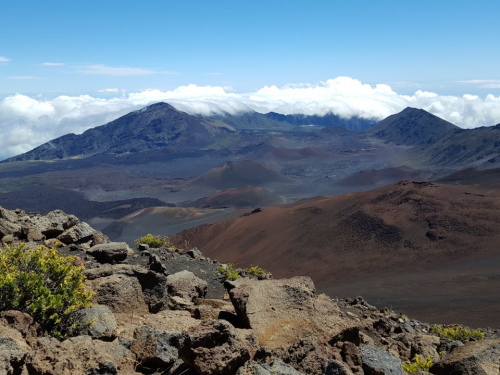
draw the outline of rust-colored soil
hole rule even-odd
[[[370,300],[437,322],[462,322],[481,325],[500,326],[500,304],[499,294],[500,286],[500,191],[485,193],[477,187],[440,185],[428,183],[403,182],[372,191],[335,197],[320,197],[282,206],[265,207],[260,213],[197,227],[184,231],[172,238],[181,245],[186,240],[203,251],[206,256],[225,262],[233,262],[238,266],[258,265],[269,270],[277,277],[304,275],[311,276],[320,290],[325,291],[333,297],[354,297],[359,294]]]

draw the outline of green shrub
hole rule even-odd
[[[243,270],[245,272],[249,275],[247,276],[253,277],[259,279],[263,279],[267,278],[270,274],[269,272],[257,266],[250,266],[250,267]]]
[[[419,355],[415,355],[413,362],[405,362],[402,364],[403,368],[404,371],[410,374],[417,374],[421,372],[422,371],[428,372],[428,371],[431,367],[433,363],[431,357],[427,357],[425,361],[421,359]]]
[[[219,276],[222,282],[223,281],[224,282],[228,280],[231,281],[237,280],[240,276],[237,269],[235,268],[234,264],[230,263],[229,263],[225,266],[227,267],[221,266],[219,266],[215,272],[215,274]]]
[[[85,290],[83,270],[84,266],[76,265],[76,257],[66,257],[60,254],[55,247],[51,249],[41,246],[35,249],[27,249],[23,243],[19,247],[10,246],[0,247],[0,311],[11,310],[18,310],[30,314],[41,327],[43,331],[55,337],[63,338],[71,334],[76,325],[75,312],[84,307],[91,306],[92,293]]]
[[[147,234],[147,235],[140,238],[135,241],[136,248],[138,248],[140,244],[145,244],[152,248],[170,247],[174,246],[172,244],[166,236],[158,236],[160,235],[155,236],[151,234]]]
[[[459,340],[465,343],[471,340],[483,340],[484,336],[483,332],[479,329],[475,330],[471,330],[463,325],[452,325],[447,327],[438,325],[433,325],[430,330],[433,333],[441,337],[446,338],[452,340]]]

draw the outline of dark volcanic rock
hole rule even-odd
[[[373,347],[362,347],[360,351],[361,351],[362,365],[364,371],[366,375],[403,375],[403,371],[402,367],[401,360],[395,357],[391,354],[381,349]]]

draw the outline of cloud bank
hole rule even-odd
[[[250,93],[234,93],[229,87],[188,85],[167,91],[152,89],[111,97],[101,98],[88,95],[72,96],[61,96],[51,99],[41,99],[18,94],[7,97],[0,102],[0,159],[28,151],[41,144],[59,136],[69,133],[80,133],[87,129],[113,120],[126,113],[154,102],[165,101],[173,105],[180,110],[193,114],[206,115],[228,113],[233,114],[253,110],[263,113],[273,111],[285,114],[303,113],[308,115],[334,113],[343,117],[359,116],[363,118],[380,120],[409,106],[424,109],[455,124],[464,128],[495,125],[500,122],[500,96],[488,95],[483,98],[474,95],[446,96],[426,91],[418,90],[412,95],[400,95],[387,84],[369,85],[348,77],[338,77],[314,85],[306,84],[287,85],[283,87],[267,86]],[[139,72],[121,71],[117,75],[135,74]],[[484,82],[489,85],[496,82]]]

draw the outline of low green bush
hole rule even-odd
[[[166,236],[158,236],[160,235],[155,236],[151,234],[147,234],[146,236],[141,237],[135,241],[136,248],[139,248],[140,243],[141,244],[145,244],[152,248],[170,247],[174,246],[172,244]]]
[[[415,355],[413,362],[405,362],[402,364],[403,368],[403,370],[409,374],[417,374],[423,371],[426,372],[431,368],[433,364],[432,361],[431,357],[427,357],[427,359],[425,360],[421,359],[419,355]]]
[[[480,329],[474,330],[469,329],[463,325],[449,325],[451,326],[432,325],[430,329],[432,333],[444,338],[452,340],[457,340],[461,341],[465,343],[471,340],[481,340],[484,338],[484,334]]]
[[[250,267],[243,270],[245,272],[251,277],[253,277],[259,279],[263,279],[267,278],[270,274],[269,272],[257,266],[250,266]]]
[[[215,272],[216,275],[218,275],[222,282],[229,281],[227,280],[232,281],[237,280],[240,276],[237,269],[235,268],[234,264],[230,263],[228,263],[225,268],[223,265],[219,266]]]
[[[85,278],[83,274],[84,266],[76,264],[76,257],[66,257],[59,253],[56,247],[50,249],[44,246],[33,249],[27,249],[23,243],[18,247],[5,245],[0,248],[0,311],[11,310],[18,310],[30,314],[41,327],[43,331],[57,338],[64,338],[71,335],[73,330],[76,326],[75,312],[82,308],[91,306],[92,293],[85,289]]]

